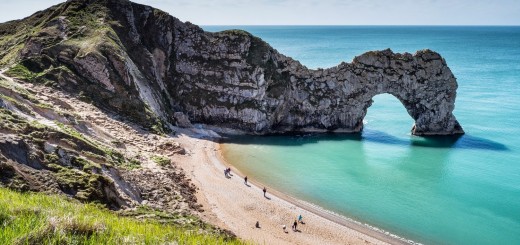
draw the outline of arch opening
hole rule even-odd
[[[389,93],[381,93],[383,94],[378,94],[372,97],[371,105],[366,109],[366,113],[363,119],[363,134],[383,133],[390,135],[402,135],[408,132],[415,125],[415,121],[408,112],[402,101],[395,96]]]

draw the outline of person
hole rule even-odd
[[[257,221],[255,225],[256,228],[260,228],[259,221]]]
[[[247,186],[247,181],[248,179],[246,175],[244,178],[244,182]]]
[[[293,230],[296,231],[297,231],[297,221],[295,220],[293,224]]]
[[[266,197],[266,191],[267,191],[265,186],[263,189],[264,197]]]
[[[225,177],[228,177],[227,169],[224,170]]]
[[[286,230],[286,225],[283,225],[283,229],[284,233],[288,233]]]
[[[298,217],[298,222],[303,224],[302,216],[301,213]]]
[[[231,168],[228,168],[227,171],[229,176],[233,176],[231,173]]]

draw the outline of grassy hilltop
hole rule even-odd
[[[244,244],[241,241],[224,236],[206,233],[199,227],[184,227],[160,220],[150,219],[137,219],[113,212],[94,204],[83,204],[75,200],[65,198],[60,196],[35,193],[20,193],[0,187],[0,244],[130,244]],[[137,209],[136,212],[145,211]],[[162,215],[157,213],[156,217]]]

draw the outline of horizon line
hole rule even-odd
[[[488,25],[482,24],[467,24],[463,25],[455,24],[442,25],[432,24],[391,24],[197,24],[190,21],[184,21],[189,22],[196,25],[203,26],[362,26],[371,27],[369,26],[377,27],[384,26],[393,27],[391,26],[398,27],[408,27],[406,26],[413,27],[520,27],[520,24],[510,25],[504,24],[496,25],[492,24]]]

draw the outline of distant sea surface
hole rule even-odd
[[[371,50],[391,49],[395,52],[410,52],[427,48],[438,52],[445,58],[459,84],[454,114],[467,133],[458,139],[448,138],[429,139],[412,136],[410,132],[413,121],[396,98],[387,94],[377,95],[364,120],[364,131],[359,135],[313,135],[257,137],[237,137],[222,145],[225,158],[246,175],[280,191],[348,217],[367,223],[403,237],[427,244],[520,244],[520,27],[352,26],[204,26],[206,31],[219,31],[229,29],[243,29],[263,39],[280,52],[295,59],[310,68],[326,68],[338,65],[343,61],[350,62],[355,56]]]

